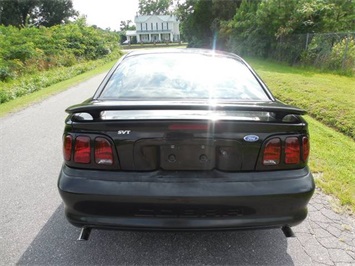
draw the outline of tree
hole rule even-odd
[[[18,27],[23,27],[27,25],[44,26],[52,26],[57,24],[61,24],[67,21],[69,18],[77,16],[79,14],[73,8],[72,0],[50,0],[52,1],[44,0],[0,0],[0,23],[6,26],[11,25]]]
[[[216,35],[220,28],[220,24],[224,21],[232,19],[236,11],[236,8],[241,4],[241,0],[187,0],[177,4],[179,5],[176,12],[181,23],[181,30],[184,38],[189,42],[189,46],[198,47],[211,47],[213,41],[217,39]]]
[[[125,21],[121,21],[120,24],[120,31],[123,32],[127,31],[128,30],[134,30],[136,29],[135,25],[131,25],[131,26],[129,25],[133,22],[131,20],[127,20]]]
[[[185,38],[188,42],[190,47],[209,47],[212,42],[213,37],[213,33],[211,27],[212,23],[214,19],[212,13],[212,0],[201,0],[197,1],[192,1],[185,6],[189,9],[186,11],[187,15],[184,21],[181,21],[182,27],[182,32]],[[193,2],[193,8],[191,9],[188,5]]]
[[[73,9],[73,5],[72,0],[52,0],[50,1],[46,0],[42,0],[38,8],[39,11],[37,17],[33,19],[35,25],[40,26],[44,26],[49,27],[55,25],[62,24],[68,21],[69,18],[78,16],[78,12]]]
[[[165,15],[169,14],[169,8],[172,6],[173,2],[172,0],[139,0],[139,13],[142,15]]]
[[[213,0],[212,3],[212,13],[215,18],[222,21],[226,21],[232,19],[236,12],[236,10],[241,4],[242,0]]]
[[[310,58],[314,59],[319,56],[320,51],[330,51],[337,41],[335,37],[327,40],[319,38],[313,38],[309,33],[351,32],[354,28],[355,18],[355,1],[351,0],[290,0],[286,1],[280,0],[243,0],[234,17],[229,23],[223,25],[220,29],[221,33],[228,38],[228,46],[232,51],[243,55],[247,54],[274,58],[294,64],[298,62],[307,55],[304,51],[306,45],[312,42],[312,50]]]
[[[0,24],[2,24],[6,26],[11,25],[19,27],[22,27],[26,25],[28,21],[29,17],[30,14],[34,11],[35,7],[39,4],[39,0],[14,0],[10,1],[6,0],[0,0]]]
[[[345,32],[350,31],[348,32],[354,31],[355,27],[355,0],[328,0],[323,8],[324,10],[323,14],[325,15],[321,17],[322,31],[325,32]]]

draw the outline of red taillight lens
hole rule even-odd
[[[296,137],[288,137],[290,138],[286,138],[285,145],[285,163],[288,164],[298,164],[300,161],[300,143],[298,138]]]
[[[113,154],[111,145],[109,141],[103,138],[96,138],[95,141],[95,162],[100,165],[112,165],[113,163]]]
[[[266,165],[277,165],[280,163],[281,151],[281,141],[279,138],[275,138],[268,141],[265,146],[263,156],[263,164]]]
[[[71,157],[72,145],[72,136],[70,135],[66,135],[68,136],[65,136],[63,143],[63,156],[66,161],[70,161]]]
[[[78,163],[82,163],[86,164],[90,163],[91,152],[90,147],[90,138],[86,136],[78,136],[75,141],[74,156],[74,162]]]
[[[310,146],[309,139],[307,137],[303,137],[302,140],[303,156],[303,160],[305,163],[308,159],[308,158],[310,151]]]

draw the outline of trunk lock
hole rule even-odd
[[[176,161],[176,156],[174,154],[170,154],[168,157],[168,161],[171,163],[177,162]]]
[[[209,160],[208,159],[207,155],[203,154],[199,157],[200,162],[205,163]]]

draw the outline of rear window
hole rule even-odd
[[[269,101],[269,98],[260,84],[255,77],[243,63],[235,59],[227,57],[199,54],[170,53],[172,54],[147,54],[135,56],[129,56],[123,60],[109,80],[100,96],[100,99],[152,100],[203,99],[217,99],[235,101]]]

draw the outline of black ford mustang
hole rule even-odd
[[[314,191],[314,181],[307,164],[309,152],[309,136],[303,110],[278,102],[253,70],[239,57],[233,54],[205,50],[185,49],[178,50],[166,49],[130,53],[121,58],[107,75],[92,98],[80,104],[68,108],[63,139],[64,163],[59,176],[58,188],[65,205],[66,216],[71,224],[84,228],[83,233],[87,235],[90,228],[152,230],[214,230],[287,227],[299,224],[307,216],[307,205]]]

